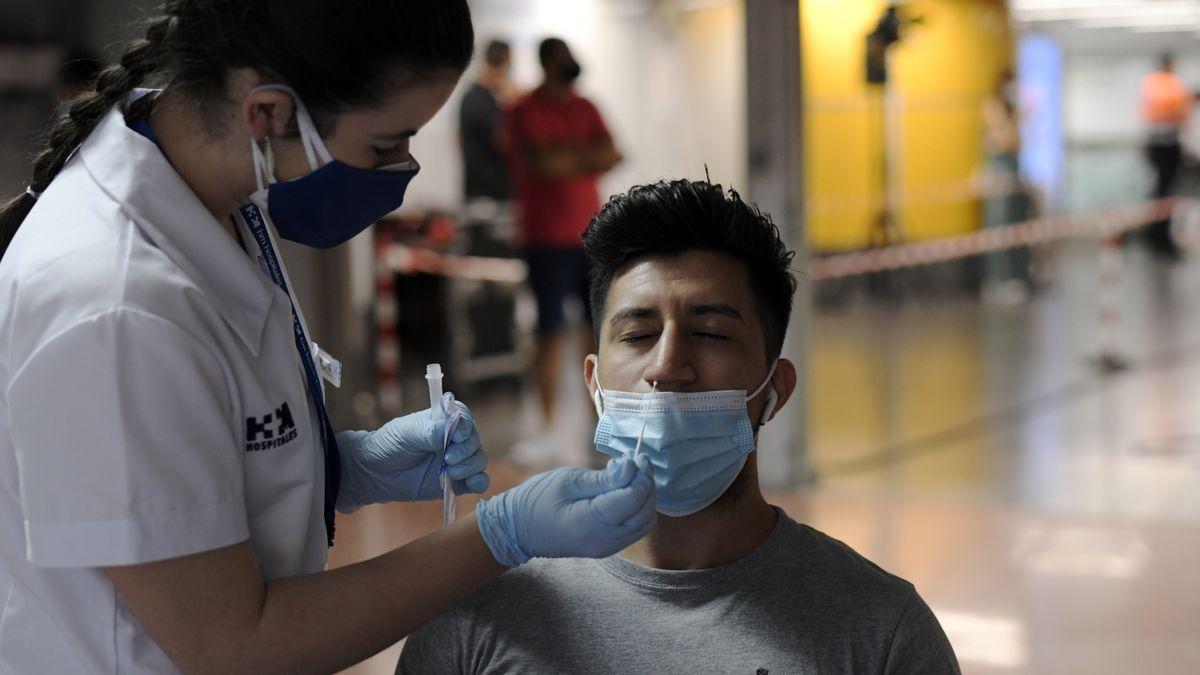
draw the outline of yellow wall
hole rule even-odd
[[[894,485],[897,479],[911,486],[932,487],[974,484],[996,468],[991,464],[998,451],[997,439],[986,435],[965,437],[941,446],[928,440],[976,418],[989,402],[984,397],[987,377],[988,347],[968,315],[901,313],[895,317],[891,330],[880,332],[876,326],[857,317],[824,317],[813,325],[809,355],[809,458],[816,475],[856,485]],[[892,457],[879,454],[889,447],[925,440]]]
[[[907,27],[904,40],[895,47],[889,67],[894,108],[898,113],[892,122],[896,152],[893,189],[909,195],[910,201],[897,210],[897,221],[906,239],[925,239],[969,231],[979,226],[978,201],[965,196],[950,197],[934,194],[940,186],[961,184],[978,170],[983,155],[980,107],[1002,69],[1012,63],[1013,41],[1003,0],[913,0],[903,4],[907,13],[924,17],[924,25]],[[808,240],[815,252],[828,252],[868,246],[870,229],[877,218],[883,190],[881,175],[882,117],[875,88],[869,88],[864,79],[864,39],[888,3],[880,0],[800,0],[805,118],[805,180]]]

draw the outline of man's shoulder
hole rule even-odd
[[[518,115],[525,113],[534,108],[536,108],[544,97],[539,96],[537,89],[520,94],[509,106],[509,114]]]
[[[423,658],[429,646],[454,641],[459,649],[472,653],[489,649],[505,638],[505,629],[514,625],[527,628],[545,620],[558,609],[571,608],[575,600],[575,591],[598,571],[597,561],[580,558],[563,558],[559,561],[548,558],[534,558],[470,595],[411,635],[406,646],[406,655],[414,659]]]
[[[460,102],[460,110],[464,117],[475,117],[486,114],[490,110],[496,107],[494,98],[487,88],[478,83],[472,83],[463,95]]]
[[[460,603],[459,607],[469,612],[479,607],[506,607],[516,610],[527,607],[535,610],[542,603],[555,600],[569,584],[578,584],[600,572],[599,566],[595,560],[571,558],[555,559],[538,558],[507,572],[487,586],[473,594]],[[519,599],[519,603],[512,603],[512,599]]]
[[[534,89],[518,97],[510,107],[510,112],[517,113],[533,110],[576,110],[585,109],[598,112],[598,108],[589,98],[575,91],[570,91],[564,98],[558,99],[551,98],[539,89]]]
[[[589,580],[597,571],[596,561],[584,559],[534,559],[517,568],[510,570],[486,586],[468,595],[439,617],[429,622],[413,636],[444,635],[451,632],[459,636],[469,634],[483,639],[515,621],[523,625],[541,621],[558,609],[571,606],[575,602],[571,597],[583,586],[591,586]]]
[[[492,93],[487,87],[478,82],[473,82],[467,88],[462,99],[464,103],[477,103],[488,102],[494,100]]]
[[[780,546],[784,550],[775,558],[790,569],[791,577],[797,584],[809,585],[829,594],[840,594],[848,591],[904,604],[915,591],[910,582],[887,571],[842,541],[810,526],[793,520],[785,514],[780,514],[783,519]]]
[[[831,643],[852,634],[858,645],[874,645],[865,654],[867,662],[855,664],[854,670],[863,670],[868,663],[881,669],[886,662],[887,672],[914,673],[959,673],[956,657],[936,617],[910,582],[885,570],[843,542],[808,526],[794,523],[796,538],[804,540],[805,559],[797,560],[797,578],[803,579],[805,600],[809,607],[822,607],[819,623],[807,623],[808,630],[822,633]]]
[[[574,111],[584,114],[599,116],[600,112],[598,106],[589,98],[577,92],[572,92],[572,96],[568,100],[569,104]]]

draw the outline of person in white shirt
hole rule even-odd
[[[444,464],[457,493],[487,489],[486,461],[470,411],[447,395],[440,404],[445,416],[426,410],[393,420],[377,431],[334,431],[325,410],[322,378],[337,380],[332,360],[315,347],[277,252],[277,236],[322,249],[343,243],[398,206],[417,169],[408,141],[446,101],[474,52],[467,0],[244,0],[170,0],[135,43],[56,121],[25,192],[0,208],[0,672],[90,673],[205,672],[331,672],[352,664],[393,643],[466,594],[532,557],[606,556],[641,537],[653,525],[653,482],[645,462],[615,461],[604,471],[557,469],[480,503],[474,514],[403,548],[335,571],[324,571],[327,546],[334,542],[334,514],[376,502],[440,498],[439,469]]]

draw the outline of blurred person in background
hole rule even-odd
[[[507,41],[493,40],[486,45],[482,70],[461,100],[459,129],[464,171],[464,197],[467,202],[483,198],[502,202],[511,199],[511,186],[508,166],[502,149],[501,132],[503,109],[512,102],[515,92],[509,76],[511,61],[511,50]]]
[[[1158,199],[1172,195],[1182,161],[1181,132],[1189,118],[1194,99],[1193,93],[1174,72],[1174,59],[1172,54],[1165,54],[1160,57],[1159,69],[1143,78],[1141,89],[1141,115],[1148,128],[1146,155],[1155,174],[1152,197]],[[1181,254],[1181,250],[1171,236],[1169,218],[1149,224],[1145,232],[1146,240],[1153,251],[1168,259],[1177,259]]]
[[[56,96],[59,107],[59,115],[66,114],[69,108],[68,103],[73,99],[91,89],[103,66],[102,62],[94,52],[84,47],[75,47],[67,52],[59,69]]]
[[[583,238],[595,270],[591,286],[596,352],[586,357],[583,375],[601,419],[595,429],[596,449],[613,457],[645,456],[653,469],[658,520],[648,536],[620,553],[597,561],[535,561],[464,601],[407,638],[398,673],[687,673],[776,672],[926,674],[958,673],[956,657],[936,618],[912,584],[883,570],[841,542],[795,520],[766,501],[759,488],[756,448],[758,433],[789,401],[797,386],[797,370],[782,352],[797,283],[790,268],[793,258],[768,216],[710,182],[678,180],[637,187],[611,199],[592,221]]]
[[[539,46],[539,58],[545,77],[540,86],[517,101],[507,116],[504,133],[510,149],[517,203],[519,230],[538,311],[535,374],[544,428],[551,428],[555,419],[560,361],[568,333],[563,303],[569,298],[577,298],[584,307],[585,321],[591,321],[587,294],[589,265],[580,238],[591,216],[599,210],[598,177],[615,167],[622,158],[603,119],[593,103],[576,92],[574,86],[582,70],[567,44],[559,38],[546,38]],[[524,443],[514,454],[515,459],[532,463],[549,460],[550,447]],[[581,330],[579,342],[584,353],[590,350],[590,336]]]
[[[993,90],[985,100],[982,108],[987,156],[985,182],[989,190],[985,192],[983,203],[983,221],[986,228],[1007,226],[1025,220],[1031,216],[1028,195],[1021,180],[1019,158],[1021,144],[1019,99],[1016,79],[1012,70],[1006,68],[999,77]],[[1019,304],[1027,300],[1031,290],[1028,248],[1019,247],[987,254],[984,260],[984,298],[989,301],[1007,305]]]

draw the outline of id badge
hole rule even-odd
[[[314,361],[321,378],[336,388],[340,388],[341,384],[342,366],[341,362],[324,350],[320,348],[318,344],[314,342],[312,343],[313,357]]]

